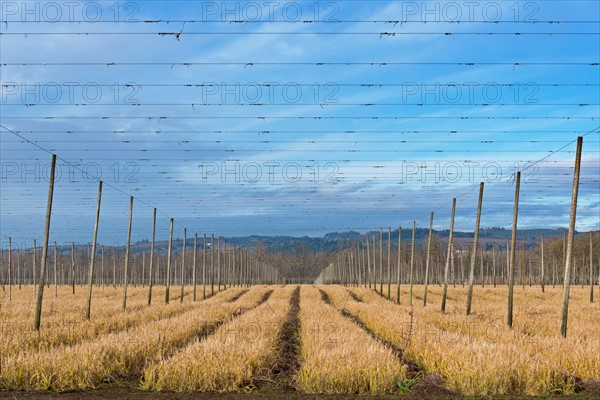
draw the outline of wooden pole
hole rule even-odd
[[[522,245],[522,253],[521,272],[521,280],[523,291],[525,288],[525,263],[526,249],[525,236],[523,236]]]
[[[219,292],[221,291],[221,287],[222,273],[221,274],[222,267],[221,263],[222,259],[221,256],[221,238],[219,234],[217,237],[217,291]]]
[[[463,251],[461,246],[460,253],[460,258],[461,276],[461,282],[463,289],[465,285],[465,272],[464,268]]]
[[[484,263],[484,251],[483,247],[481,248],[480,249],[480,271],[481,279],[480,277],[481,282],[480,282],[482,287],[486,286],[485,285]]]
[[[567,240],[567,233],[565,232],[563,232],[563,265],[566,264],[566,258]]]
[[[583,137],[578,137],[577,142],[577,147],[575,165],[574,178],[572,192],[572,199],[570,213],[569,229],[566,253],[563,294],[563,302],[561,324],[561,335],[565,338],[567,334],[568,314],[570,283],[570,273],[572,265],[574,237],[576,216],[579,183],[581,159]]]
[[[172,248],[173,231],[174,219],[170,217],[170,229],[168,246],[167,265],[167,269],[165,277],[165,284],[166,288],[165,297],[165,304],[169,304],[170,297],[169,295],[171,279],[171,270]]]
[[[211,237],[211,269],[210,273],[211,287],[211,295],[214,295],[215,291],[214,290],[214,283],[215,263],[214,242],[215,244],[214,238],[214,234],[212,234]]]
[[[423,305],[426,306],[427,304],[428,282],[429,278],[429,272],[431,253],[432,229],[434,216],[434,212],[431,212],[430,217],[430,222],[428,240],[427,248],[426,261],[424,281],[424,286]]]
[[[356,244],[356,250],[355,254],[356,254],[357,265],[358,281],[356,285],[358,287],[362,286],[362,262],[361,251],[360,246],[358,241]]]
[[[447,293],[449,270],[450,266],[452,257],[452,252],[453,234],[454,224],[456,205],[456,198],[453,198],[452,203],[452,207],[448,243],[447,254],[444,272],[444,284],[442,297],[441,310],[443,312],[445,312],[446,308]]]
[[[373,258],[372,262],[373,270],[373,288],[376,292],[377,290],[377,272],[376,255],[377,251],[376,250],[376,233],[372,231],[372,248]]]
[[[371,283],[372,281],[371,261],[370,253],[370,249],[369,236],[367,232],[366,236],[367,252],[367,261],[368,275],[367,273],[368,288],[371,289],[372,287]]]
[[[101,249],[101,284],[103,290],[105,286],[104,265],[104,247],[102,244]]]
[[[593,264],[593,234],[591,230],[589,233],[589,245],[590,243],[589,251],[590,253],[589,258],[590,280],[590,303],[594,303],[594,285]]]
[[[197,271],[197,233],[195,233],[194,236],[194,241],[193,262],[193,271],[192,275],[193,285],[193,301],[195,302],[197,299],[197,277],[196,279]]]
[[[493,272],[492,270],[493,278],[492,276],[493,281],[492,283],[494,288],[496,288],[497,280],[496,259],[495,244],[493,244],[492,247],[492,264]]]
[[[49,189],[48,196],[46,217],[45,221],[44,238],[42,254],[42,259],[40,265],[39,285],[37,295],[35,320],[34,321],[34,329],[39,332],[41,321],[41,315],[43,298],[44,282],[46,271],[46,267],[48,251],[48,246],[52,207],[55,173],[56,159],[56,155],[53,153],[50,175]]]
[[[113,269],[113,288],[117,289],[116,288],[116,264],[118,257],[118,251],[116,247],[114,249]]]
[[[235,244],[234,243],[233,250],[234,267],[236,278],[237,283],[236,286],[241,288],[242,284],[242,270],[241,261],[238,257],[237,245]]]
[[[21,254],[22,250],[20,248],[17,252],[17,277],[16,282],[17,280],[19,290],[21,290],[22,287],[21,282]]]
[[[130,207],[128,227],[128,234],[127,239],[125,259],[124,266],[124,280],[123,295],[122,310],[125,311],[126,309],[127,292],[128,280],[129,261],[130,253],[130,244],[132,225],[133,203],[134,199],[133,196],[130,196]]]
[[[415,243],[415,239],[416,221],[413,221],[412,235],[411,246],[410,267],[409,278],[409,304],[412,308],[413,290],[413,281],[414,263]]]
[[[184,296],[185,274],[185,259],[186,251],[187,229],[185,228],[184,227],[183,238],[182,260],[181,267],[181,278],[180,303],[184,302],[183,301]]]
[[[58,260],[57,243],[58,242],[54,241],[54,279],[55,293],[55,297],[59,296],[58,295],[57,286],[57,268]]]
[[[33,241],[33,247],[32,268],[33,285],[34,291],[34,298],[36,297],[37,289],[36,275],[37,255],[37,242],[35,238]]]
[[[9,297],[9,301],[12,301],[12,239],[9,235],[8,242],[8,279]]]
[[[153,210],[153,223],[151,241],[151,245],[149,265],[148,286],[148,305],[151,305],[152,298],[153,276],[154,253],[155,243],[156,218],[157,210],[155,207]]]
[[[397,296],[396,301],[399,305],[400,303],[401,281],[401,255],[402,257],[401,248],[402,244],[401,240],[402,234],[402,229],[400,226],[398,229],[398,247],[397,268]]]
[[[473,290],[474,278],[474,272],[476,260],[479,231],[479,230],[484,187],[484,182],[481,182],[480,185],[478,205],[473,245],[469,277],[469,283],[466,314],[470,316],[472,305]]]
[[[379,277],[378,275],[380,289],[379,287],[379,293],[383,295],[383,242],[382,227],[380,227],[379,244]]]
[[[203,259],[202,272],[203,292],[203,299],[206,299],[206,259],[207,241],[206,234],[204,234],[203,247]]]
[[[544,235],[542,232],[541,237],[541,288],[543,294],[545,291],[545,270],[544,249]]]
[[[514,279],[516,255],[517,226],[518,220],[518,210],[520,187],[520,179],[521,173],[519,170],[516,175],[515,190],[512,231],[509,263],[508,276],[508,311],[507,322],[508,326],[512,328],[513,324],[513,309],[514,287]],[[509,252],[508,247],[506,252]]]
[[[388,243],[387,254],[388,258],[387,269],[387,293],[388,291],[387,298],[391,300],[391,227],[388,227]]]
[[[71,253],[71,267],[70,272],[71,278],[72,292],[73,296],[75,293],[75,247],[74,242],[72,242]]]
[[[17,253],[17,277],[18,287],[20,291],[22,289],[21,262],[21,257],[22,249],[19,249]]]
[[[450,262],[450,266],[452,279],[453,287],[456,288],[456,276],[458,275],[456,271],[455,270],[455,265],[454,248],[454,244],[452,244]]]
[[[101,205],[102,185],[102,181],[99,181],[96,215],[95,222],[93,238],[92,246],[92,250],[89,267],[88,274],[88,295],[86,309],[86,319],[90,320],[91,312],[92,293],[93,283],[93,275],[95,258],[97,241],[98,230]],[[72,264],[74,268],[74,245],[73,243],[72,252]],[[73,279],[73,294],[75,293],[74,278]]]

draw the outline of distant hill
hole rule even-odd
[[[313,252],[332,252],[356,242],[365,240],[366,235],[355,231],[348,231],[344,232],[330,232],[321,237],[269,236],[255,235],[240,237],[225,238],[229,243],[234,244],[242,248],[249,249],[255,248],[259,244],[263,245],[268,251],[276,253],[287,252],[294,250],[300,245],[307,250]],[[546,238],[560,237],[569,231],[565,228],[555,229],[532,229],[518,230],[517,239],[521,241],[524,236],[528,246],[538,245],[542,232]],[[507,240],[511,239],[511,230],[502,228],[493,227],[481,229],[479,234],[480,244],[485,245],[493,243],[498,245],[505,246]],[[457,244],[462,245],[470,245],[474,236],[474,232],[454,232],[454,237]],[[428,228],[415,228],[415,240],[419,245],[428,238]],[[145,241],[135,244],[136,251],[148,251],[151,245]],[[433,230],[433,233],[443,240],[448,238],[449,230]],[[166,251],[169,242],[162,241],[155,244],[156,251],[161,252]],[[412,229],[403,229],[402,236],[403,241],[411,241]],[[184,242],[180,239],[173,242],[174,251],[180,251]],[[398,240],[398,231],[393,229],[391,237],[395,244]],[[371,231],[367,233],[371,239],[374,233],[377,243],[379,239],[379,231]],[[193,239],[187,239],[187,246],[193,246]],[[387,230],[383,230],[383,239],[387,241]],[[203,245],[199,239],[200,248]],[[576,235],[581,234],[576,231]]]
[[[331,253],[347,247],[357,242],[364,241],[367,234],[372,238],[375,234],[375,241],[379,242],[379,231],[371,231],[367,233],[360,233],[355,231],[326,233],[323,237],[269,236],[255,235],[239,237],[223,238],[229,243],[245,249],[253,249],[260,244],[270,253],[288,253],[296,251],[300,248],[307,252],[318,253],[318,252]],[[480,245],[488,247],[494,244],[503,248],[511,237],[511,230],[497,227],[480,229],[479,241]],[[525,237],[527,247],[537,246],[543,232],[545,238],[560,237],[569,231],[565,228],[555,229],[526,229],[518,231],[517,238],[520,242]],[[474,236],[474,232],[454,232],[455,243],[460,247],[467,247],[471,245]],[[428,234],[428,228],[415,228],[415,241],[419,245],[426,241]],[[149,252],[151,243],[146,240],[132,244],[132,252]],[[159,254],[167,254],[168,241],[156,241],[154,250]],[[183,239],[174,237],[173,244],[173,253],[180,252],[183,246]],[[449,230],[434,230],[433,233],[443,241],[447,241]],[[411,229],[403,229],[402,238],[404,242],[410,242],[412,233]],[[398,230],[393,230],[391,237],[394,244],[398,242]],[[193,245],[193,238],[187,238],[187,245],[190,249]],[[198,237],[198,244],[200,249],[203,245],[203,237]],[[70,246],[63,246],[60,251],[70,251]],[[387,230],[383,230],[383,239],[387,240]],[[117,251],[124,251],[124,246],[120,246]],[[209,249],[211,238],[207,236]],[[576,235],[583,234],[576,231]]]

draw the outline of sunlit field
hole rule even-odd
[[[190,288],[186,287],[183,302],[176,295],[165,305],[163,288],[154,288],[153,303],[147,306],[147,287],[130,288],[126,312],[121,310],[122,289],[110,286],[95,289],[91,321],[85,319],[86,291],[78,286],[74,295],[70,287],[48,288],[40,333],[33,330],[34,302],[32,286],[13,287],[12,301],[8,301],[6,292],[0,292],[0,351],[1,357],[0,390],[62,391],[124,385],[148,392],[250,392],[281,389],[314,394],[407,394],[433,390],[443,394],[474,395],[567,395],[579,392],[596,393],[600,379],[600,303],[589,303],[588,288],[572,287],[568,338],[559,335],[562,287],[547,287],[544,294],[538,287],[515,288],[514,326],[511,330],[506,324],[507,287],[475,287],[472,314],[465,316],[466,288],[449,286],[446,314],[440,311],[441,286],[429,286],[428,305],[423,307],[423,286],[413,286],[413,306],[409,305],[409,286],[401,286],[400,304],[396,303],[396,286],[391,286],[392,299],[387,299],[387,286],[382,295],[369,288],[334,285],[265,285],[242,288],[232,287],[193,303]]]

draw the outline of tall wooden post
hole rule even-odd
[[[118,251],[116,247],[114,248],[113,269],[113,288],[117,289],[116,288],[116,264],[118,257]]]
[[[214,285],[215,265],[214,240],[214,234],[212,234],[211,237],[211,269],[210,273],[211,287],[211,295],[214,295],[215,291],[214,290]]]
[[[21,279],[22,281],[21,270],[21,255],[22,251],[20,248],[17,253],[17,277],[18,287],[20,291],[22,288],[22,284]]]
[[[391,299],[391,227],[388,227],[388,244],[387,253],[388,258],[387,269],[387,291],[388,293],[386,298]]]
[[[104,267],[104,247],[102,244],[101,249],[101,284],[103,290],[105,286]]]
[[[495,244],[493,244],[492,247],[492,256],[493,276],[493,287],[496,288],[497,280],[496,260]]]
[[[12,239],[9,235],[8,242],[8,279],[9,297],[9,301],[12,301]]]
[[[412,235],[411,246],[410,267],[409,278],[409,304],[412,308],[413,290],[413,283],[414,263],[415,243],[415,239],[416,221],[413,221]]]
[[[567,233],[565,232],[563,232],[563,265],[567,264],[566,263],[566,259],[567,239]]]
[[[170,295],[169,290],[170,292],[171,274],[171,269],[172,247],[173,231],[174,219],[170,217],[170,229],[168,246],[167,265],[167,269],[165,279],[166,292],[165,293],[165,303],[168,304],[170,299]]]
[[[235,244],[234,243],[233,250],[234,267],[236,278],[236,286],[241,288],[242,284],[242,270],[241,261],[238,257],[237,245]]]
[[[204,234],[203,245],[203,260],[202,273],[203,293],[203,299],[206,299],[206,259],[207,243],[207,239],[206,234]]]
[[[221,238],[219,234],[217,237],[217,291],[220,292],[221,290],[222,271],[221,244]]]
[[[193,271],[192,275],[193,285],[193,301],[195,302],[197,299],[197,292],[196,294],[197,288],[197,237],[197,233],[195,233],[194,236],[194,241],[193,262]]]
[[[370,290],[372,287],[371,283],[372,281],[371,263],[370,250],[369,236],[367,232],[366,236],[367,252],[367,265],[368,271],[367,275],[368,287]]]
[[[74,296],[75,292],[75,247],[74,242],[72,242],[71,253],[71,263],[70,274],[72,289],[72,293]]]
[[[54,281],[55,293],[55,297],[59,296],[58,295],[57,284],[57,268],[58,260],[57,243],[58,242],[54,241]]]
[[[188,229],[184,228],[183,237],[182,259],[181,268],[181,278],[180,303],[184,302],[183,301],[184,296],[185,274],[185,264],[186,248],[187,234],[187,230]]]
[[[508,326],[512,328],[513,324],[513,308],[514,286],[514,279],[516,255],[517,228],[520,185],[520,179],[521,173],[519,170],[516,175],[515,194],[513,216],[511,243],[510,251],[507,247],[507,252],[510,252],[508,275],[508,313],[507,322]]]
[[[398,229],[398,238],[397,271],[397,296],[396,301],[399,305],[400,303],[401,279],[401,255],[402,257],[401,248],[402,244],[401,240],[402,234],[402,229],[400,226]]]
[[[358,287],[362,286],[362,267],[363,269],[362,262],[361,251],[359,242],[356,243],[356,248],[355,255],[357,261],[357,265],[358,281],[356,286]]]
[[[594,303],[594,285],[593,264],[593,234],[591,230],[589,233],[589,241],[590,247],[589,249],[590,253],[589,258],[590,280],[590,303]]]
[[[484,287],[485,285],[484,263],[484,251],[483,246],[480,250],[480,264],[481,286]]]
[[[563,294],[563,302],[561,324],[561,333],[564,338],[567,334],[568,314],[570,283],[570,273],[572,265],[574,236],[577,205],[580,171],[583,137],[578,137],[577,142],[577,148],[575,164],[574,178],[572,192],[572,199],[570,213],[570,217],[568,239],[566,253]]]
[[[481,182],[480,185],[478,205],[474,238],[470,268],[469,279],[469,283],[466,314],[470,316],[472,304],[473,291],[474,277],[474,272],[476,260],[479,231],[479,230],[484,187],[484,182]]]
[[[153,221],[151,241],[151,245],[149,265],[148,286],[148,305],[151,305],[152,299],[153,276],[154,254],[155,241],[156,219],[156,215],[157,211],[155,207],[153,210]]]
[[[380,227],[379,242],[379,257],[380,255],[379,262],[379,292],[382,296],[383,294],[383,242],[382,227]]]
[[[39,285],[37,295],[35,320],[34,321],[34,329],[39,332],[41,321],[41,315],[43,298],[44,282],[46,271],[46,267],[48,251],[48,246],[51,216],[53,198],[54,182],[55,177],[56,155],[53,153],[50,175],[49,190],[48,195],[47,208],[44,233],[44,240],[42,254],[42,259],[40,265]]]
[[[461,246],[460,253],[460,258],[461,276],[461,282],[463,289],[465,285],[465,273],[463,255],[463,250]]]
[[[96,252],[97,238],[99,225],[99,221],[101,205],[102,185],[102,181],[99,181],[99,186],[98,193],[96,214],[94,230],[92,248],[88,273],[88,294],[86,310],[86,319],[90,320],[91,312],[92,293],[93,283],[93,276],[95,257]],[[73,293],[75,292],[74,283],[74,278],[73,281]],[[74,244],[72,250],[72,259],[74,252]]]
[[[130,256],[130,245],[132,225],[133,203],[134,198],[130,195],[130,207],[128,228],[128,232],[126,248],[126,252],[124,264],[124,280],[123,295],[122,310],[125,311],[126,307],[128,280],[129,260]]]
[[[456,277],[458,274],[456,271],[454,260],[455,260],[454,253],[454,244],[452,244],[451,252],[450,265],[452,281],[453,287],[456,288]]]
[[[33,241],[33,247],[32,268],[33,285],[34,291],[34,298],[36,297],[37,289],[36,275],[37,257],[37,242],[35,238]]]
[[[377,290],[377,269],[376,256],[377,252],[376,247],[376,235],[375,231],[373,232],[372,233],[372,248],[373,258],[372,262],[373,270],[373,288],[376,292]]]
[[[423,305],[426,306],[427,302],[428,283],[429,277],[429,272],[431,252],[432,230],[433,221],[434,217],[434,212],[431,212],[430,217],[430,222],[428,239],[426,259],[426,263],[424,281],[424,288]]]
[[[522,254],[521,273],[521,280],[523,291],[525,288],[525,263],[526,249],[525,236],[523,236],[523,242],[522,247],[523,249]]]
[[[541,288],[542,292],[545,292],[545,269],[544,248],[544,235],[542,232],[541,239],[541,245],[540,243],[541,249]]]
[[[447,293],[449,270],[450,266],[452,257],[452,253],[453,233],[455,214],[456,206],[456,198],[453,198],[452,203],[452,207],[450,224],[447,254],[444,272],[444,284],[442,298],[441,308],[442,312],[445,312],[446,306]]]

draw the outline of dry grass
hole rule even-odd
[[[253,379],[261,379],[268,378],[270,366],[275,363],[277,356],[277,336],[282,326],[289,308],[289,300],[294,287],[288,286],[284,288],[277,288],[267,302],[253,310],[220,327],[214,334],[203,341],[198,341],[170,357],[153,364],[146,368],[142,388],[147,390],[185,392],[200,391],[225,392],[238,391],[251,388]]]
[[[95,288],[92,306],[92,318],[88,321],[85,317],[86,292],[80,287],[73,296],[71,288],[59,287],[59,297],[54,297],[53,287],[51,293],[46,292],[42,321],[42,328],[40,332],[33,330],[33,323],[35,304],[32,300],[31,288],[16,292],[12,302],[3,305],[0,315],[0,352],[3,358],[25,352],[41,351],[65,345],[72,345],[95,339],[103,334],[114,333],[133,328],[143,323],[173,317],[199,305],[198,301],[192,307],[189,303],[192,297],[187,297],[192,289],[186,290],[185,302],[171,301],[169,305],[164,304],[164,288],[153,288],[153,306],[147,307],[147,288],[132,288],[128,290],[128,307],[123,313],[119,299],[122,295],[122,288],[115,289],[111,286],[104,289]],[[231,289],[233,294],[242,289]]]
[[[145,366],[150,363],[168,356],[200,335],[211,326],[229,318],[238,310],[251,308],[255,304],[254,297],[261,297],[267,289],[257,286],[234,303],[223,301],[231,297],[227,292],[223,292],[203,302],[201,307],[193,307],[178,316],[146,323],[127,331],[104,335],[94,340],[72,346],[60,347],[31,354],[20,354],[3,359],[3,367],[0,373],[0,389],[25,390],[50,390],[61,391],[96,387],[103,382],[109,382],[119,379],[139,379]]]
[[[377,394],[392,393],[396,391],[398,382],[405,379],[405,369],[391,351],[373,339],[355,324],[342,316],[334,309],[323,302],[317,289],[312,287],[303,287],[301,293],[300,312],[302,345],[302,365],[297,377],[297,382],[300,389],[309,393],[346,394]]]
[[[278,333],[289,309],[289,299],[294,287],[257,286],[233,301],[244,289],[232,288],[204,301],[191,302],[191,288],[187,288],[183,306],[174,295],[169,305],[164,305],[164,288],[155,287],[153,306],[147,307],[147,288],[130,288],[127,312],[120,311],[121,288],[95,288],[92,321],[84,319],[85,290],[79,287],[73,296],[70,287],[59,288],[59,297],[55,298],[52,287],[46,292],[42,329],[38,334],[32,330],[34,304],[32,287],[13,289],[13,302],[0,293],[0,390],[66,390],[94,388],[103,383],[123,381],[140,385],[148,391],[243,391],[252,389],[254,383],[268,381],[268,370],[276,363]],[[430,286],[427,308],[422,305],[422,286],[415,286],[413,308],[408,307],[408,287],[402,286],[402,304],[398,305],[365,288],[349,288],[363,301],[356,301],[342,286],[321,286],[338,309],[346,309],[360,318],[370,332],[406,351],[404,357],[417,363],[425,373],[440,374],[447,389],[465,395],[549,395],[574,393],[578,380],[590,378],[600,382],[600,302],[588,303],[589,288],[572,287],[568,339],[559,336],[562,288],[515,288],[514,329],[506,327],[507,287],[475,287],[472,316],[465,316],[466,287],[449,288],[446,314],[440,311],[441,287]],[[302,286],[300,300],[301,338],[300,367],[294,380],[299,390],[310,393],[343,394],[375,394],[396,393],[412,385],[403,364],[390,350],[370,336],[368,332],[323,302],[317,287]],[[267,291],[275,290],[269,301],[254,309]]]
[[[366,303],[357,303],[341,288],[336,288],[332,297],[338,306],[343,306],[359,316],[377,334],[400,347],[406,347],[406,356],[421,365],[425,371],[443,375],[447,388],[465,395],[492,395],[515,394],[533,395],[568,394],[573,393],[575,378],[592,378],[600,381],[600,338],[595,331],[600,325],[599,304],[589,305],[585,292],[573,287],[572,291],[569,338],[565,339],[559,336],[560,289],[548,289],[544,296],[538,288],[515,289],[515,325],[512,330],[507,327],[505,321],[507,288],[477,288],[474,293],[474,314],[468,317],[464,315],[466,289],[452,287],[446,315],[439,310],[442,289],[433,286],[426,309],[416,298],[412,310],[406,304],[396,305],[365,289],[351,289],[363,298]],[[408,293],[402,292],[403,303],[408,303]]]

